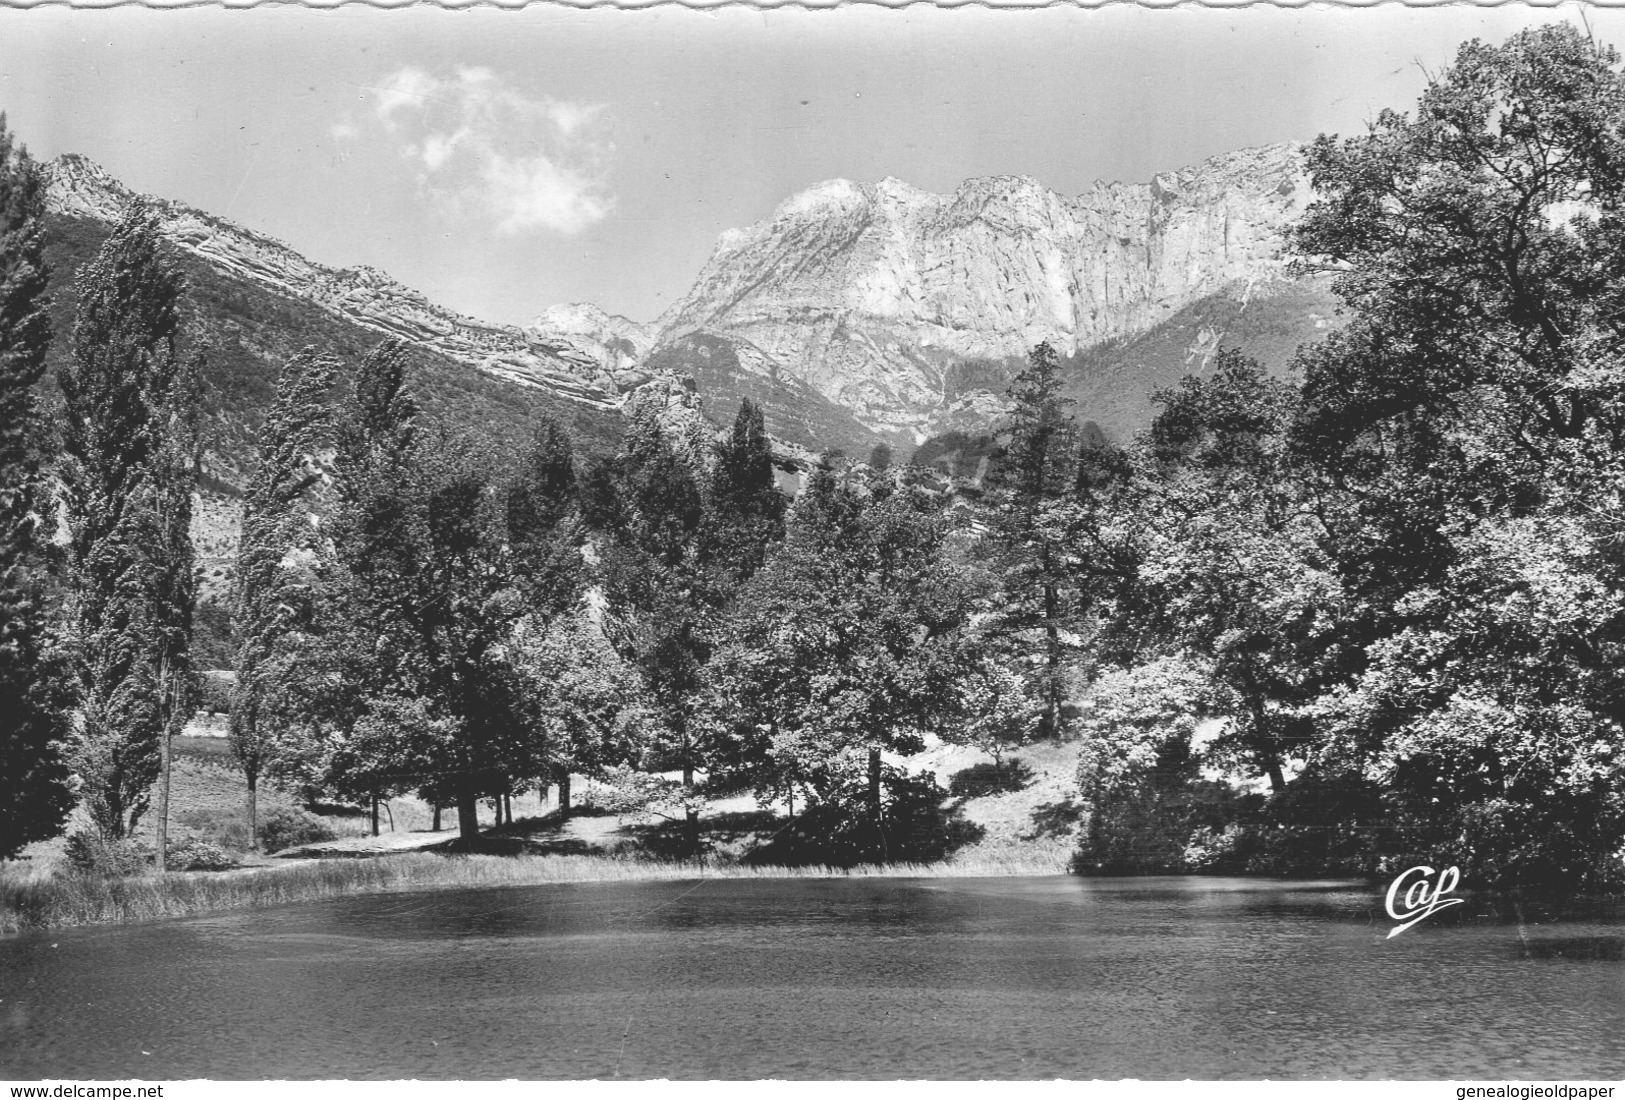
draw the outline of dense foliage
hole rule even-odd
[[[1413,118],[1386,111],[1363,137],[1316,142],[1307,160],[1319,196],[1293,237],[1304,262],[1332,269],[1351,323],[1298,356],[1299,379],[1275,382],[1234,353],[1167,394],[1150,433],[1078,482],[1102,522],[1080,558],[1107,561],[1112,610],[1097,622],[1099,650],[1117,668],[1094,682],[1080,779],[1095,808],[1080,865],[1180,867],[1179,834],[1197,838],[1185,867],[1220,858],[1257,870],[1337,869],[1376,872],[1413,862],[1458,863],[1481,886],[1605,887],[1620,881],[1625,815],[1620,538],[1622,452],[1619,265],[1625,250],[1625,89],[1614,54],[1559,25],[1521,34],[1499,48],[1470,42],[1424,95]],[[1269,800],[1193,815],[1189,802],[1206,782],[1196,764],[1213,773],[1267,779]]]
[[[47,274],[43,259],[43,184],[37,165],[13,143],[0,114],[0,701],[0,858],[12,857],[26,844],[58,834],[73,802],[60,746],[65,730],[65,678],[49,629],[51,613],[47,575],[53,499],[44,472],[46,433],[34,391],[44,373],[51,332],[46,298]]]
[[[92,263],[81,270],[72,364],[58,377],[64,400],[62,483],[68,524],[72,595],[69,637],[79,691],[71,762],[83,785],[83,802],[104,836],[125,837],[148,809],[153,782],[163,777],[168,741],[191,713],[190,637],[196,582],[189,526],[200,452],[197,415],[201,363],[197,351],[186,351],[178,304],[182,284],[151,213],[139,204],[131,208]]]
[[[1001,786],[1007,754],[1041,736],[1077,743],[1078,871],[1388,874],[1416,863],[1458,866],[1474,887],[1616,890],[1625,872],[1625,82],[1616,56],[1568,27],[1551,25],[1494,46],[1468,42],[1408,116],[1385,111],[1363,136],[1316,141],[1306,160],[1318,197],[1290,238],[1300,266],[1331,272],[1349,321],[1278,377],[1232,350],[1157,395],[1150,430],[1120,446],[1070,416],[1068,362],[1042,343],[1010,378],[1008,415],[995,437],[943,439],[905,465],[883,447],[861,462],[776,456],[759,407],[744,401],[729,431],[705,421],[694,387],[650,385],[629,396],[619,448],[583,459],[562,426],[541,417],[523,448],[490,447],[446,429],[420,401],[405,346],[387,341],[352,369],[312,348],[284,368],[246,488],[233,609],[240,645],[230,712],[233,746],[252,793],[262,776],[316,797],[372,804],[406,790],[456,810],[464,839],[477,833],[477,801],[553,785],[567,808],[572,775],[595,778],[597,804],[669,817],[692,854],[705,800],[748,790],[796,819],[758,854],[797,862],[937,857],[950,845],[942,787],[909,762],[937,738],[985,750]],[[9,800],[0,854],[61,828],[67,786],[52,747],[68,713],[51,673],[53,646],[68,649],[78,678],[71,760],[101,838],[82,835],[72,849],[89,870],[144,860],[123,838],[145,812],[160,745],[186,704],[192,587],[187,525],[197,452],[195,360],[183,352],[176,276],[145,213],[135,210],[83,276],[60,471],[69,526],[70,612],[56,638],[46,631],[43,446],[30,393],[44,362],[37,181],[0,132],[0,598],[0,681],[28,704],[0,718]],[[320,834],[314,818],[281,813],[263,828],[267,848]],[[214,852],[187,850],[189,865],[219,865]]]

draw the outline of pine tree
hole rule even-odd
[[[787,499],[778,489],[772,464],[771,445],[761,408],[746,398],[741,405],[728,438],[717,447],[717,460],[711,474],[710,508],[712,517],[708,554],[731,588],[743,585],[762,565],[769,546],[782,538]]]
[[[53,500],[40,466],[45,432],[33,389],[44,373],[51,329],[47,306],[48,275],[43,258],[44,186],[36,164],[13,141],[0,114],[0,700],[0,827],[0,859],[12,857],[26,844],[59,834],[73,801],[60,751],[65,686],[48,636],[47,547]]]
[[[543,419],[535,431],[531,446],[521,458],[517,472],[507,485],[506,520],[518,583],[533,614],[548,619],[574,606],[581,598],[585,570],[579,547],[581,535],[577,504],[578,488],[573,454],[569,436],[551,419]]]
[[[72,341],[72,362],[58,375],[65,400],[63,483],[71,536],[69,547],[73,589],[72,636],[80,697],[72,756],[91,818],[106,837],[127,837],[148,809],[153,781],[166,774],[168,739],[186,720],[191,693],[189,646],[195,579],[189,528],[199,455],[197,410],[202,359],[179,348],[181,276],[161,244],[156,216],[136,203],[79,276],[79,311]],[[159,814],[160,860],[165,823]]]
[[[1007,593],[1003,615],[1010,630],[1041,629],[1043,651],[1038,693],[1043,702],[1042,728],[1046,734],[1059,738],[1062,727],[1061,699],[1063,650],[1061,633],[1066,613],[1066,591],[1069,572],[1065,542],[1069,492],[1075,479],[1076,430],[1067,409],[1072,402],[1061,393],[1060,359],[1046,342],[1031,351],[1028,366],[1014,379],[1008,392],[1013,404],[1005,428],[1010,437],[1000,459],[992,524],[994,544],[1002,555]]]
[[[242,637],[231,709],[230,742],[246,778],[249,837],[257,837],[257,785],[265,766],[274,716],[265,713],[267,696],[275,690],[271,681],[289,668],[275,659],[287,633],[308,625],[312,612],[309,584],[287,565],[291,553],[314,550],[315,532],[308,507],[310,493],[321,482],[322,472],[313,457],[328,427],[327,395],[333,383],[336,364],[309,347],[287,362],[279,376],[275,399],[260,431],[258,462],[245,499],[236,569],[235,614]]]

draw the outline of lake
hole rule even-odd
[[[795,879],[600,884],[367,896],[119,928],[65,930],[0,939],[0,1079],[491,1078],[1449,1078],[1580,1079],[1625,1077],[1625,912],[1564,921],[1499,918],[1473,900],[1388,940],[1381,887],[1214,878]]]

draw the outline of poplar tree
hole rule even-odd
[[[247,817],[251,837],[257,837],[257,786],[266,762],[276,717],[266,711],[277,680],[291,672],[283,641],[290,633],[308,625],[313,612],[309,578],[290,565],[290,556],[315,550],[315,531],[309,506],[311,494],[324,476],[314,457],[329,426],[327,398],[337,367],[332,360],[307,347],[282,367],[272,408],[260,429],[257,464],[245,499],[236,569],[235,613],[242,636],[230,717],[230,744],[244,772],[247,788]]]
[[[35,397],[35,386],[44,373],[51,334],[47,294],[48,274],[43,258],[44,184],[36,164],[13,141],[0,114],[0,701],[0,845],[0,859],[12,857],[26,844],[59,834],[72,803],[68,771],[61,757],[63,686],[48,633],[48,535],[53,503],[41,462],[45,433]]]
[[[162,868],[169,740],[187,718],[193,693],[189,649],[196,576],[189,530],[200,451],[197,417],[201,356],[181,349],[180,273],[160,242],[157,219],[138,202],[118,225],[78,279],[79,305],[70,362],[58,375],[65,400],[63,480],[68,521],[72,593],[71,630],[79,692],[71,762],[82,780],[84,802],[98,829],[110,839],[128,836],[149,808],[153,782],[162,778],[157,832]]]

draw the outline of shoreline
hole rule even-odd
[[[993,853],[959,861],[862,865],[851,868],[771,866],[683,862],[589,854],[508,856],[417,852],[356,858],[324,858],[214,872],[176,872],[107,879],[46,871],[14,877],[11,868],[0,869],[0,934],[11,935],[62,928],[137,923],[375,893],[606,882],[673,881],[704,879],[1035,877],[1068,873],[1067,860],[1052,851]]]

